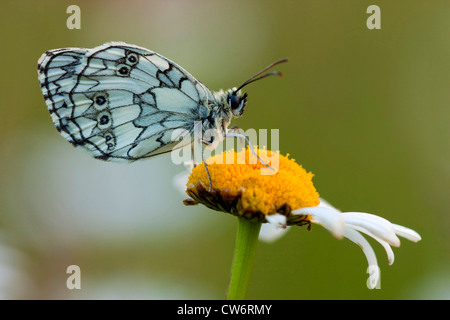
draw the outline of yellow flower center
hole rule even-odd
[[[249,148],[238,152],[230,151],[211,157],[206,161],[212,182],[212,190],[226,190],[231,194],[240,194],[239,212],[253,212],[265,215],[269,215],[279,212],[281,208],[298,209],[304,207],[318,206],[319,202],[319,195],[312,182],[313,174],[308,172],[296,163],[294,159],[289,159],[289,155],[283,156],[277,152],[274,157],[278,156],[278,163],[271,161],[272,152],[264,149],[255,149],[259,157],[266,163],[275,169],[275,172],[267,168],[253,155]],[[188,182],[188,192],[201,181],[205,186],[209,186],[208,176],[203,164],[194,168]],[[265,170],[266,174],[262,174],[261,169]]]

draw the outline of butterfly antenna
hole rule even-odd
[[[235,90],[234,89],[234,93],[235,93],[247,85],[251,83],[269,76],[274,75],[282,76],[281,72],[275,71],[274,71],[264,74],[263,73],[267,71],[276,65],[286,62],[288,62],[288,58],[284,58],[276,61],[266,67],[255,74],[251,77]]]

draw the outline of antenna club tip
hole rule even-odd
[[[278,75],[276,76],[282,77],[283,75],[281,72],[277,71],[272,74],[274,75]]]

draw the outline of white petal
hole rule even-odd
[[[345,228],[344,234],[346,238],[347,238],[358,245],[363,251],[365,255],[368,262],[369,266],[374,265],[378,265],[377,262],[376,256],[372,248],[369,243],[360,233],[353,229],[349,228]]]
[[[188,161],[185,161],[183,164],[186,170],[190,173],[191,173],[194,167],[194,161],[192,160]]]
[[[400,225],[394,224],[392,224],[394,228],[396,234],[409,240],[415,242],[417,242],[421,240],[421,236],[415,231],[406,227]]]
[[[321,225],[331,232],[335,237],[340,238],[344,237],[344,227],[345,221],[341,213],[339,213],[336,209],[332,208],[324,207],[306,207],[299,209],[291,211],[293,214],[304,215],[309,214],[313,217],[312,222]]]
[[[188,181],[190,173],[186,171],[184,171],[175,175],[172,182],[174,187],[184,196],[186,196],[186,185]]]
[[[320,202],[318,206],[316,207],[327,208],[338,212],[342,212],[341,211],[337,209],[324,199],[319,197]]]
[[[266,217],[266,221],[267,219],[268,223],[273,225],[276,227],[280,227],[285,228],[286,226],[287,221],[286,216],[285,216],[281,214],[273,214],[271,215],[267,215]]]
[[[363,229],[356,226],[347,226],[358,231],[364,232],[365,233],[374,239],[382,245],[385,250],[387,254],[388,260],[388,264],[391,265],[393,264],[395,258],[394,253],[388,242],[387,242],[376,236],[366,230],[363,230]]]
[[[400,225],[394,224],[383,218],[372,214],[360,212],[341,212],[332,206],[324,199],[320,199],[320,204],[316,207],[308,207],[292,211],[292,213],[299,214],[309,214],[313,217],[312,222],[320,224],[333,233],[336,237],[341,238],[343,236],[360,246],[367,259],[369,266],[368,271],[371,275],[367,285],[373,287],[379,282],[379,268],[377,262],[376,256],[370,244],[359,232],[364,233],[373,238],[381,244],[386,251],[389,265],[393,264],[395,258],[394,253],[390,245],[396,246],[400,246],[400,241],[397,235],[415,242],[421,240],[421,236],[415,231]]]
[[[352,241],[358,245],[359,245],[365,255],[369,265],[368,270],[370,274],[370,278],[368,280],[367,285],[371,288],[375,288],[379,282],[380,276],[380,270],[378,266],[376,256],[372,248],[368,242],[360,233],[353,229],[349,228],[345,228],[345,237]]]
[[[393,251],[389,244],[381,239],[375,238],[384,248],[387,254],[388,260],[388,264],[391,265],[394,263],[395,256]]]
[[[277,227],[275,225],[268,223],[263,223],[260,230],[259,236],[259,240],[260,240],[264,242],[271,243],[276,241],[286,234],[290,227],[283,228]]]
[[[365,233],[372,234],[386,241],[390,244],[397,247],[400,246],[400,241],[396,235],[394,227],[388,220],[372,214],[357,212],[346,212],[341,214],[344,216],[346,226],[347,225],[361,227],[360,231]]]
[[[184,196],[186,196],[186,185],[189,179],[189,177],[192,172],[194,166],[193,165],[193,161],[188,161],[183,163],[186,170],[175,175],[172,182],[173,182],[174,187]]]

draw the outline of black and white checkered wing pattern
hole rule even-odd
[[[92,49],[71,48],[46,51],[38,61],[38,71],[42,92],[54,123],[61,135],[74,145],[84,147],[93,157],[113,161],[132,161],[171,151],[177,142],[173,140],[172,135],[176,129],[185,129],[192,132],[195,121],[208,114],[208,102],[213,100],[212,92],[182,68],[165,57],[146,49],[124,43],[109,43]]]

